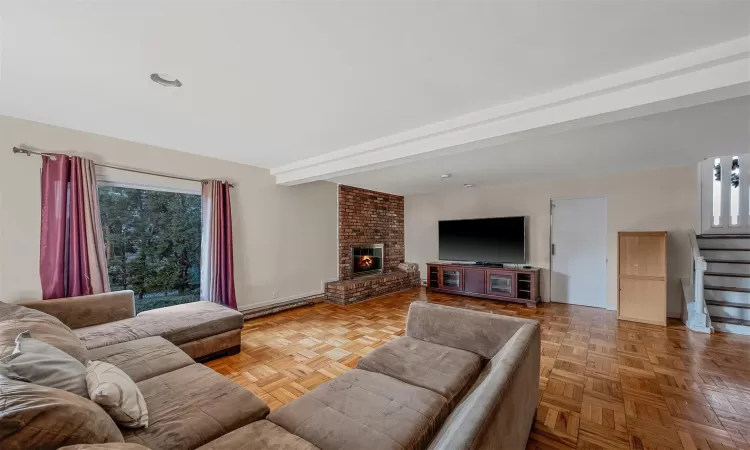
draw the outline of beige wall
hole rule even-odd
[[[427,272],[424,263],[438,259],[438,220],[503,216],[529,216],[529,264],[543,268],[542,293],[544,301],[550,301],[549,282],[550,198],[607,196],[608,230],[607,304],[609,309],[617,309],[617,231],[669,231],[669,259],[668,314],[678,318],[681,310],[681,295],[679,278],[688,277],[691,269],[691,256],[687,232],[693,227],[697,213],[697,191],[696,168],[691,166],[559,181],[539,182],[467,189],[446,194],[406,196],[405,205],[405,236],[407,261],[419,262],[423,278]]]
[[[38,271],[40,212],[40,157],[11,154],[12,147],[22,144],[46,150],[86,156],[98,162],[139,168],[189,177],[225,179],[236,183],[232,199],[235,246],[235,276],[238,305],[243,308],[322,292],[322,282],[337,278],[337,189],[334,183],[322,182],[292,187],[277,186],[268,170],[80,132],[0,116],[0,300],[10,302],[41,298]]]

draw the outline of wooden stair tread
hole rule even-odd
[[[724,323],[737,325],[750,326],[750,321],[741,319],[723,317],[715,316],[710,316],[712,322]]]
[[[733,287],[727,286],[722,286],[704,285],[704,289],[707,290],[722,291],[735,292],[739,292],[750,293],[750,288]]]
[[[741,278],[750,278],[750,274],[733,273],[721,272],[711,272],[707,271],[703,273],[706,276],[728,277]]]
[[[708,263],[714,263],[735,264],[750,264],[750,260],[734,260],[712,259],[706,259],[707,264]]]
[[[706,299],[706,301],[705,301],[707,305],[719,306],[730,307],[743,308],[750,309],[750,304],[731,302],[730,302],[711,300]]]
[[[750,239],[750,234],[742,234],[734,235],[730,234],[724,235],[715,235],[717,234],[712,235],[708,234],[710,235],[697,235],[696,238],[699,239]]]

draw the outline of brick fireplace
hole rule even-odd
[[[338,198],[339,204],[339,280],[345,280],[353,278],[352,260],[352,248],[356,246],[379,244],[383,244],[383,272],[387,273],[396,270],[398,264],[404,261],[405,254],[404,245],[404,198],[400,196],[372,191],[339,184]]]
[[[373,297],[420,285],[419,274],[398,271],[398,264],[404,261],[404,197],[349,186],[339,185],[338,195],[339,203],[339,281],[326,283],[326,300],[339,304],[348,304],[369,299]]]

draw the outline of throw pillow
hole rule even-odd
[[[68,445],[113,442],[123,442],[123,436],[115,423],[100,406],[88,399],[65,391],[0,377],[0,396],[1,401],[0,414],[0,449],[53,449]]]
[[[12,354],[0,359],[0,373],[5,373],[8,378],[20,381],[27,380],[32,383],[40,385],[63,390],[88,398],[88,391],[86,387],[86,367],[73,357],[49,344],[33,338],[29,332],[25,331],[17,336],[15,349]]]
[[[119,425],[129,428],[148,427],[148,413],[144,397],[137,386],[128,375],[114,365],[100,361],[90,361],[86,368],[86,379],[90,399],[100,405]]]
[[[19,305],[0,302],[0,358],[11,354],[15,346],[15,340],[19,333],[29,330],[34,338],[47,343],[65,352],[85,364],[88,359],[88,351],[82,342],[74,332],[55,317],[37,310]]]

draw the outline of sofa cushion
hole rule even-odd
[[[446,399],[433,391],[410,385],[382,374],[354,369],[320,386],[269,415],[267,419],[324,450],[365,448],[376,450],[399,450],[424,448],[439,427],[448,410]]]
[[[88,352],[85,346],[74,332],[56,318],[48,314],[19,305],[0,303],[0,358],[12,353],[15,347],[15,339],[22,332],[29,331],[34,338],[47,343],[63,351],[84,364],[88,359]]]
[[[194,449],[244,425],[264,418],[270,410],[262,401],[245,389],[205,366],[198,364],[194,364],[138,383],[136,384],[145,398],[149,416],[149,427],[144,429],[131,429],[123,431],[126,441],[143,445],[153,450],[166,449]]]
[[[66,391],[0,377],[0,444],[1,449],[55,449],[61,446],[89,443],[122,442],[123,436],[114,422],[103,409],[90,400]]]
[[[301,438],[266,420],[261,420],[242,427],[211,442],[199,448],[199,450],[224,450],[228,449],[237,450],[319,450],[318,448]]]
[[[482,359],[477,355],[467,351],[444,346],[407,337],[400,337],[388,343],[362,358],[357,364],[357,368],[390,376],[406,383],[432,390],[446,398],[450,404],[461,398],[461,394],[469,388],[482,367]]]
[[[130,428],[148,427],[148,412],[145,401],[135,382],[120,369],[113,365],[102,361],[91,361],[87,364],[86,381],[90,398],[102,407],[119,426]]]
[[[76,329],[75,333],[84,343],[87,348],[92,349],[147,337],[160,336],[178,346],[182,344],[235,329],[241,329],[243,325],[243,314],[235,310],[214,303],[203,301],[178,305],[142,312],[135,317],[114,322]]]
[[[194,362],[188,355],[173,344],[161,337],[155,336],[89,350],[89,355],[92,360],[103,361],[116,366],[128,375],[135,383],[194,364]]]
[[[47,343],[33,338],[29,332],[23,332],[16,338],[16,347],[13,353],[0,359],[0,365],[3,371],[12,374],[9,378],[25,380],[40,385],[63,390],[88,398],[86,379],[86,368],[81,362],[66,353]]]

